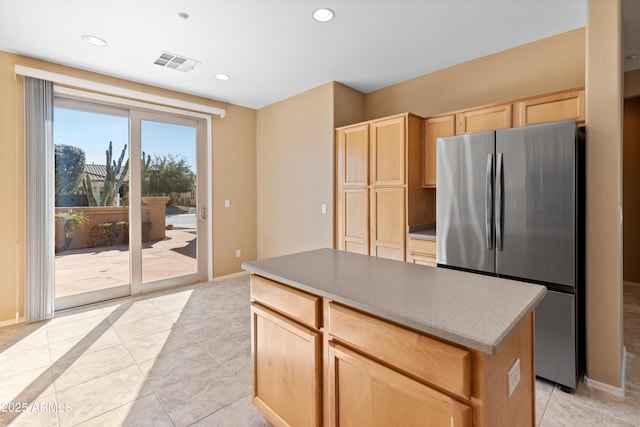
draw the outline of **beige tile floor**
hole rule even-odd
[[[205,284],[184,287],[134,298],[129,298],[59,313],[51,321],[0,328],[0,406],[0,425],[49,426],[116,426],[129,425],[152,426],[270,426],[250,403],[250,328],[248,275]],[[625,292],[625,343],[628,351],[627,376],[627,397],[620,398],[580,385],[573,394],[566,394],[545,381],[537,381],[537,418],[539,426],[640,426],[640,288],[627,288]]]

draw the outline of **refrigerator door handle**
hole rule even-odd
[[[492,231],[493,217],[493,210],[492,208],[494,203],[493,192],[493,154],[488,154],[487,157],[486,173],[485,192],[485,222],[486,244],[486,248],[489,250],[493,250],[493,235]]]
[[[503,222],[503,173],[503,153],[497,153],[496,163],[497,161],[496,182],[496,201],[495,212],[496,220],[495,224],[496,240],[496,249],[501,251],[503,248],[503,234],[502,230]]]

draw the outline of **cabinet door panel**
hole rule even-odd
[[[483,108],[458,113],[456,118],[457,134],[462,134],[501,129],[512,127],[512,105],[510,104],[496,106]]]
[[[471,408],[439,392],[392,369],[371,360],[364,356],[340,346],[331,344],[329,348],[329,385],[330,401],[332,405],[330,425],[341,426],[377,426],[430,427],[471,426]]]
[[[341,187],[366,186],[368,184],[369,166],[369,128],[368,124],[364,124],[347,128],[339,129],[336,136],[337,140],[337,153],[338,185]]]
[[[437,138],[455,135],[455,115],[444,116],[425,119],[424,126],[425,130],[424,137],[424,141],[423,178],[422,186],[426,188],[436,188],[436,142]]]
[[[388,185],[402,185],[406,183],[405,174],[405,168],[406,160],[405,156],[406,136],[406,116],[402,116],[385,120],[376,121],[371,124],[371,143],[372,151],[371,155],[372,161],[372,184],[377,186]]]
[[[252,332],[253,378],[252,400],[270,422],[278,426],[320,426],[321,416],[321,340],[319,333],[303,327],[288,319],[252,303]]]
[[[371,255],[404,261],[405,257],[405,238],[406,234],[405,217],[405,190],[402,186],[395,188],[375,188],[371,190]]]
[[[575,119],[579,124],[585,121],[585,90],[578,90],[533,98],[521,101],[516,104],[517,110],[516,116],[517,126],[521,126],[548,122],[571,119]]]
[[[337,206],[338,249],[368,255],[369,253],[369,190],[366,188],[354,188],[340,191],[338,196],[339,200]]]

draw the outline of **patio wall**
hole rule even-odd
[[[79,249],[88,247],[89,233],[92,227],[97,224],[103,223],[123,221],[129,221],[129,206],[123,206],[121,207],[71,207],[55,208],[55,213],[66,213],[70,208],[77,212],[84,212],[88,218],[88,222],[83,224],[74,231],[71,243],[68,249]],[[142,216],[142,222],[151,222],[150,241],[157,241],[165,238],[165,207],[170,197],[143,197]],[[56,237],[56,251],[64,245],[64,234],[63,223],[56,221],[55,229]]]

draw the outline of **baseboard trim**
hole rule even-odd
[[[621,376],[622,374],[622,387],[617,387],[588,378],[586,374],[584,377],[584,381],[585,385],[598,390],[602,391],[621,397],[625,397],[625,388],[626,366],[626,347],[623,347],[622,368]]]
[[[242,272],[233,273],[226,275],[215,277],[214,276],[213,282],[221,281],[227,279],[244,276],[250,274],[249,272],[245,271],[240,271]]]
[[[623,284],[625,286],[640,287],[640,283],[627,281],[624,281]]]
[[[25,322],[25,318],[23,316],[16,321],[16,319],[8,320],[0,322],[0,327],[2,327],[14,325]]]

